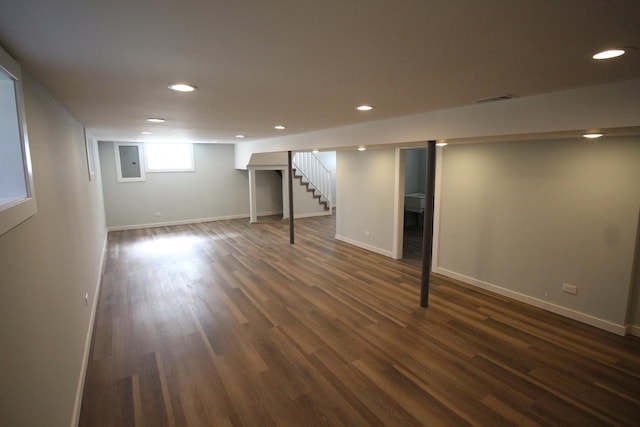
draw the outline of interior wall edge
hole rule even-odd
[[[72,418],[71,427],[75,427],[79,424],[79,420],[85,381],[89,360],[95,320],[97,309],[100,291],[106,260],[108,240],[108,233],[104,233],[104,240],[100,262],[100,266],[96,282],[93,301],[86,337],[81,370],[78,383],[74,408]]]
[[[634,326],[637,328],[637,335],[640,336],[640,207],[638,210],[638,220],[636,230],[636,237],[631,276],[631,281],[629,291],[626,318],[627,325]]]
[[[640,326],[632,325],[627,325],[626,328],[626,334],[631,335],[638,337],[640,337]]]
[[[357,241],[341,235],[336,234],[335,239],[348,244],[370,251],[393,259],[393,252],[391,251],[380,248]]]

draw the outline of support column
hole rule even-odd
[[[257,214],[256,189],[256,178],[255,169],[249,168],[248,173],[249,171],[249,187],[250,209],[250,223],[258,223]]]
[[[285,169],[281,171],[282,173],[282,195],[283,207],[282,205],[283,211],[283,220],[289,218],[289,202],[288,198],[289,190],[289,180],[286,178],[288,170]]]
[[[288,193],[289,207],[290,241],[291,244],[294,244],[294,220],[293,197],[293,181],[292,158],[292,152],[288,150],[288,169],[287,173],[288,177],[288,183],[289,189]]]
[[[434,216],[435,194],[436,140],[430,140],[427,145],[426,185],[425,188],[425,206],[423,228],[423,252],[420,300],[420,307],[428,307],[429,283],[431,268],[433,248],[433,232]]]

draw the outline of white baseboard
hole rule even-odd
[[[80,375],[77,386],[73,413],[72,418],[71,427],[75,427],[78,426],[87,368],[89,360],[93,330],[101,284],[105,266],[108,240],[108,232],[105,232],[104,240],[98,273],[93,299],[86,336]]]
[[[628,327],[621,325],[580,312],[542,300],[508,289],[439,267],[434,267],[433,272],[446,276],[497,294],[505,296],[510,298],[545,310],[598,328],[619,335],[623,336],[627,333]]]
[[[180,220],[162,222],[116,226],[108,227],[108,231],[117,231],[130,230],[159,227],[190,224],[226,220],[246,218],[250,218],[250,214],[238,214],[215,217]],[[263,216],[281,215],[283,211],[275,211],[273,212],[264,212],[258,213],[258,217]]]
[[[342,236],[336,234],[335,239],[361,248],[366,250],[386,256],[392,259],[392,251],[383,249],[373,246]]]
[[[634,325],[627,325],[626,328],[626,333],[635,336],[640,337],[640,326]]]
[[[294,219],[298,219],[312,217],[327,216],[331,215],[331,211],[324,211],[320,212],[304,213],[298,214],[294,214]],[[289,219],[288,214],[287,216],[283,216],[283,219]]]

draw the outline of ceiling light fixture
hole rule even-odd
[[[236,135],[235,136],[235,137],[241,139],[246,137],[246,136],[242,134],[238,134]]]
[[[365,151],[366,149],[366,147],[362,146],[360,146],[356,149],[359,151]]]
[[[172,84],[168,86],[169,89],[180,92],[192,92],[198,89],[197,88],[197,87],[193,85],[181,83],[176,83],[178,84]]]
[[[141,131],[140,133],[144,135],[149,135],[153,133],[149,131],[148,131]]]
[[[601,133],[586,133],[588,134],[583,134],[583,137],[589,139],[596,139],[601,137],[604,135]]]
[[[313,148],[312,153],[316,154],[320,151],[318,149],[314,149]]]
[[[281,125],[278,125],[274,126],[275,129],[280,130],[285,130],[286,128],[285,126]]]
[[[146,121],[152,123],[163,123],[167,120],[160,118],[147,118]]]
[[[441,141],[436,143],[436,146],[443,147],[448,145],[448,143],[444,141]]]
[[[626,53],[626,50],[621,48],[617,48],[615,49],[611,49],[602,51],[597,53],[592,56],[593,59],[600,60],[610,59],[622,56]]]
[[[356,109],[359,111],[370,111],[374,109],[374,107],[370,105],[361,105],[356,107]]]

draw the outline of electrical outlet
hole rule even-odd
[[[87,293],[85,293],[85,305],[88,306],[88,304],[89,294]]]
[[[156,211],[155,214],[156,217],[158,217],[162,216],[162,212],[160,211]]]
[[[368,237],[372,236],[371,235],[370,231],[364,231],[364,236]]]
[[[575,295],[577,294],[578,287],[576,285],[572,285],[567,283],[563,283],[561,288],[562,290],[563,291],[570,294]]]

